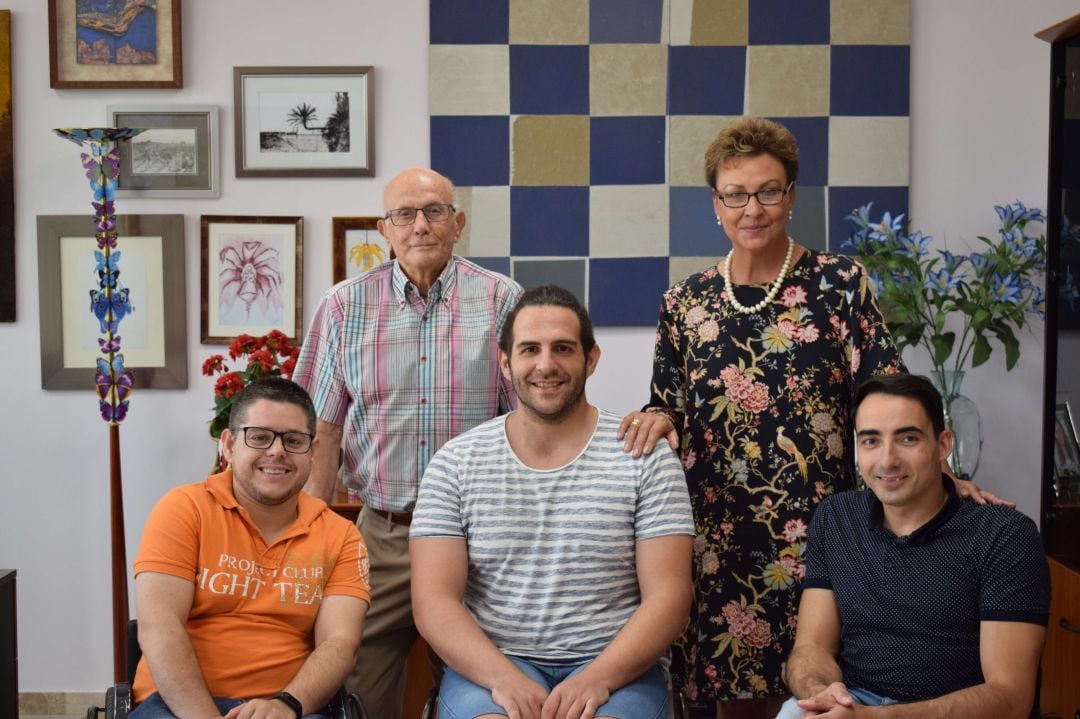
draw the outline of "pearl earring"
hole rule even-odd
[[[787,219],[788,219],[789,223],[793,218],[793,211],[791,211],[789,210]]]
[[[717,225],[722,227],[722,223],[723,224],[721,219],[720,216],[716,215]]]

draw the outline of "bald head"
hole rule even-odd
[[[383,194],[383,206],[386,211],[396,208],[397,198],[403,194],[412,194],[416,192],[427,192],[436,194],[443,198],[443,202],[457,206],[456,193],[452,182],[444,176],[428,168],[415,167],[404,170],[397,175],[386,185]]]
[[[379,220],[378,229],[387,240],[401,269],[422,295],[426,296],[428,288],[434,283],[448,263],[466,223],[465,213],[457,209],[453,185],[450,180],[435,171],[425,168],[410,168],[398,174],[387,185],[383,194],[384,209],[388,212],[394,210],[413,210],[414,222],[395,225],[387,216]],[[429,219],[426,209],[437,208],[434,219]]]

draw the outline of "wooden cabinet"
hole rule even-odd
[[[1049,558],[1052,588],[1052,603],[1043,660],[1043,670],[1040,700],[1040,710],[1043,715],[1052,715],[1067,719],[1080,718],[1080,573],[1070,569],[1060,562]]]

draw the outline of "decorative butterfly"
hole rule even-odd
[[[111,339],[107,340],[104,338],[98,338],[99,347],[103,353],[118,352],[121,348],[121,337],[118,335],[114,335]]]
[[[105,422],[120,424],[126,417],[129,403],[126,401],[121,402],[114,407],[109,401],[102,401],[99,406],[102,418]]]

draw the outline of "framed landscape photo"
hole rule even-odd
[[[228,344],[241,334],[260,336],[277,329],[298,343],[302,340],[302,278],[303,218],[270,216],[205,216],[201,217],[201,340],[203,344]]]
[[[50,87],[58,89],[182,88],[181,0],[48,0]]]
[[[132,310],[118,326],[125,366],[134,370],[136,389],[179,389],[188,387],[183,215],[117,215],[120,279],[129,292]],[[42,388],[48,390],[93,389],[97,358],[102,356],[99,345],[100,323],[90,309],[89,292],[99,286],[94,253],[97,248],[93,215],[42,215],[37,217],[41,361]]]
[[[124,197],[169,198],[215,198],[220,196],[218,107],[209,105],[109,105],[107,109],[107,125],[114,127],[140,128],[144,131],[127,142],[119,143],[120,161],[117,196]]]
[[[333,280],[334,284],[359,275],[384,262],[394,258],[394,253],[383,236],[377,230],[378,217],[333,217],[332,221],[333,233]]]
[[[345,67],[234,67],[235,171],[237,177],[322,177],[373,176],[375,171],[373,68],[369,66]]]

